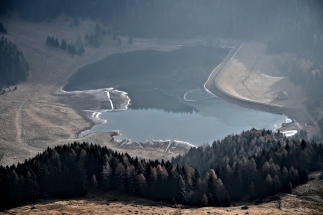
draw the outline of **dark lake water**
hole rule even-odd
[[[81,134],[85,135],[93,132],[119,130],[121,134],[120,139],[127,138],[135,141],[156,140],[178,140],[188,142],[197,146],[205,143],[209,143],[233,133],[238,133],[252,128],[263,129],[261,128],[271,129],[285,121],[285,116],[255,110],[247,109],[232,105],[208,94],[203,89],[203,85],[211,72],[228,54],[229,49],[219,49],[201,46],[183,48],[172,51],[158,51],[148,50],[109,55],[106,59],[84,67],[71,77],[63,90],[81,90],[111,87],[127,92],[131,100],[131,104],[127,110],[102,112],[100,118],[105,119],[107,123],[96,126]],[[189,91],[193,91],[186,95],[187,102],[183,99],[184,94]]]

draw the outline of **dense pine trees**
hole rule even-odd
[[[180,156],[172,160],[172,165],[186,165],[196,167],[201,174],[207,173],[210,169],[214,169],[217,175],[225,186],[232,200],[239,200],[245,198],[254,199],[259,197],[263,197],[281,192],[289,192],[292,188],[299,184],[307,181],[308,172],[322,168],[323,164],[322,160],[323,150],[322,144],[318,144],[313,142],[299,141],[292,141],[283,136],[281,133],[277,133],[267,130],[252,130],[244,132],[239,135],[231,135],[220,141],[215,141],[212,146],[193,148],[184,156]]]
[[[85,52],[84,46],[80,40],[79,38],[76,44],[67,44],[66,40],[64,39],[61,40],[61,43],[59,43],[58,39],[53,37],[47,36],[46,43],[46,45],[53,47],[64,49],[68,51],[68,53],[72,55],[73,56],[76,54],[80,56]]]
[[[221,181],[216,176],[214,170],[211,170],[207,177],[203,181],[196,169],[185,166],[181,167],[177,166],[172,166],[170,162],[148,161],[133,158],[126,154],[120,154],[104,147],[86,143],[80,144],[74,143],[62,146],[58,146],[53,149],[48,149],[34,158],[27,161],[23,164],[14,165],[10,167],[0,167],[0,194],[1,208],[10,207],[22,202],[34,200],[44,196],[70,197],[78,195],[84,195],[91,189],[96,187],[104,191],[114,190],[127,193],[138,196],[160,201],[165,201],[170,202],[173,198],[178,203],[186,203],[196,205],[201,205],[203,195],[207,195],[212,196],[212,201],[208,202],[209,205],[229,205],[230,201],[225,188]]]
[[[46,45],[54,47],[58,47],[56,48],[60,47],[60,45],[58,39],[53,37],[54,36],[51,37],[47,36],[46,43]]]
[[[3,86],[13,85],[17,83],[19,81],[23,81],[27,79],[29,67],[21,51],[19,50],[18,49],[16,45],[6,38],[2,37],[0,41],[0,88]]]
[[[0,200],[2,208],[10,207],[22,202],[34,200],[46,196],[69,197],[85,194],[93,188],[105,191],[113,190],[159,201],[173,202],[199,206],[230,206],[231,200],[252,199],[268,196],[280,192],[290,192],[292,188],[301,183],[307,182],[308,172],[323,167],[322,157],[323,151],[322,144],[303,141],[291,141],[279,133],[263,130],[253,130],[244,132],[240,135],[231,135],[220,141],[214,142],[212,146],[193,148],[184,156],[177,157],[171,162],[134,159],[127,154],[121,154],[101,146],[85,143],[76,143],[49,148],[41,154],[20,164],[4,168],[0,166]]]
[[[1,22],[0,23],[0,33],[7,34],[7,30]]]

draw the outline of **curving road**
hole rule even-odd
[[[227,93],[219,88],[218,87],[216,83],[216,79],[217,77],[226,65],[231,60],[232,60],[239,51],[244,44],[244,42],[240,44],[238,44],[233,48],[230,51],[226,58],[212,71],[205,84],[204,83],[204,88],[206,91],[214,96],[219,98],[225,101],[242,107],[259,110],[265,111],[278,114],[284,114],[286,111],[287,113],[286,108],[269,104],[254,102],[256,101],[246,100],[232,96]],[[186,94],[185,92],[184,99],[185,99]]]
[[[287,112],[287,108],[269,104],[256,102],[255,101],[240,99],[242,98],[237,98],[228,94],[217,87],[216,80],[217,77],[229,61],[232,60],[239,51],[244,44],[244,43],[240,44],[242,45],[238,44],[233,48],[231,50],[228,55],[221,64],[220,64],[213,70],[208,79],[204,85],[204,88],[210,93],[217,96],[218,97],[223,100],[243,107],[248,108],[265,111],[278,114],[283,114]]]
[[[238,44],[229,52],[228,56],[224,59],[222,63],[217,66],[212,72],[204,85],[205,90],[210,93],[214,95],[227,102],[243,107],[257,110],[266,111],[272,113],[289,115],[285,113],[296,113],[304,112],[314,125],[319,133],[318,135],[321,136],[321,131],[317,123],[308,112],[300,105],[301,109],[298,107],[291,108],[285,107],[264,103],[262,103],[250,100],[247,100],[235,97],[223,91],[218,87],[216,83],[216,79],[219,74],[229,61],[233,59],[240,49],[245,43],[240,44],[242,45]]]

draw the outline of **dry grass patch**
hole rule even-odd
[[[122,195],[113,192],[108,194],[96,193],[92,192],[84,197],[70,199],[66,200],[56,199],[48,199],[40,200],[33,204],[29,204],[8,210],[0,214],[84,214],[173,214],[222,214],[232,215],[241,214],[272,214],[285,215],[290,214],[294,215],[299,214],[322,214],[323,204],[313,201],[300,199],[292,195],[282,195],[280,204],[277,200],[267,202],[260,205],[253,205],[249,203],[246,204],[242,203],[236,206],[228,207],[205,207],[201,208],[178,205],[175,207],[168,203],[162,202],[157,202],[145,199]]]

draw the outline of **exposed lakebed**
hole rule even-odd
[[[93,132],[119,130],[121,134],[116,138],[121,139],[127,138],[135,141],[156,140],[178,140],[187,142],[197,146],[206,143],[211,143],[215,140],[220,139],[232,133],[238,133],[251,128],[264,129],[274,129],[286,120],[285,116],[243,108],[227,103],[204,91],[203,85],[211,72],[227,55],[230,50],[203,46],[192,46],[170,51],[163,51],[145,50],[109,55],[103,60],[86,66],[77,71],[70,79],[64,90],[68,91],[98,89],[110,87],[127,93],[131,101],[127,110],[97,110],[93,116],[104,119],[105,123],[95,126],[89,130],[82,132],[81,135],[86,135]],[[123,98],[113,98],[105,91],[112,104],[114,100],[122,104]],[[128,104],[128,100],[124,99]]]

